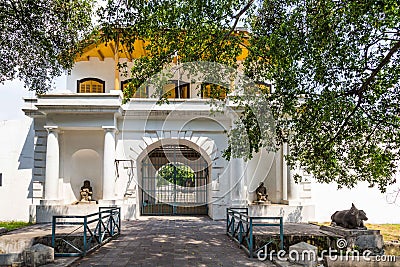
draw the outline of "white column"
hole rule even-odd
[[[289,171],[289,176],[288,174],[289,182],[289,187],[288,198],[289,202],[297,202],[300,200],[299,193],[299,187],[300,185],[296,183],[294,179],[293,173],[290,169]]]
[[[231,184],[232,192],[231,190],[232,201],[232,205],[239,206],[241,206],[247,204],[246,194],[246,190],[244,186],[245,181],[244,180],[246,176],[245,175],[245,171],[244,160],[241,158],[233,158],[235,159],[231,159]]]
[[[283,202],[286,202],[288,199],[288,178],[289,170],[285,157],[287,155],[288,149],[287,143],[283,143],[282,148],[282,198]]]
[[[248,204],[247,197],[247,187],[245,187],[245,179],[247,180],[246,170],[246,166],[245,162],[243,158],[232,158],[229,163],[230,179],[230,183],[229,190],[231,190],[230,194],[231,198],[231,202],[232,206],[244,206]],[[233,130],[237,126],[234,121],[239,118],[238,114],[232,110],[228,111],[227,115],[230,117]]]
[[[300,194],[299,189],[300,185],[296,183],[294,179],[293,170],[289,169],[291,168],[285,164],[286,165],[287,175],[287,201],[289,205],[298,205],[300,201]],[[284,151],[287,153],[288,156],[290,154],[290,150],[286,143],[286,147]]]
[[[247,180],[246,171],[246,164],[243,158],[241,158],[239,162],[240,166],[238,169],[240,172],[241,173],[239,183],[239,198],[242,206],[243,205],[247,205],[247,191],[246,178]]]
[[[59,155],[58,126],[46,126],[44,127],[48,132],[46,154],[46,161],[45,184],[45,200],[50,201],[59,200],[58,192],[59,190],[59,159]]]
[[[277,203],[282,203],[283,197],[283,182],[282,184],[283,178],[283,167],[282,169],[283,164],[282,151],[282,146],[281,146],[274,156],[274,160],[276,165],[275,168],[276,172],[275,185],[269,189],[267,187],[268,191],[269,199],[274,202]],[[274,167],[272,164],[271,169],[271,171],[273,167]]]
[[[115,156],[115,136],[116,128],[112,126],[102,126],[105,132],[104,143],[104,147],[103,170],[103,200],[114,200],[115,198],[114,194],[115,180],[115,172],[114,168]]]

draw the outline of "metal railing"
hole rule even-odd
[[[254,227],[271,226],[279,226],[280,249],[283,250],[283,246],[284,242],[283,237],[283,217],[254,217],[248,215],[248,208],[227,208],[226,221],[226,231],[227,235],[237,242],[246,252],[252,259],[261,250],[267,245],[273,242],[273,239],[272,239],[261,246],[256,246],[254,238]],[[272,221],[271,223],[267,221]]]
[[[89,252],[99,247],[113,238],[119,235],[121,230],[121,207],[100,207],[99,212],[83,216],[58,215],[53,217],[52,222],[52,231],[51,244],[55,251],[55,257],[84,256]],[[57,230],[62,233],[57,235]],[[71,232],[71,226],[73,227]]]

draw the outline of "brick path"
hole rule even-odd
[[[243,250],[238,248],[238,245],[228,238],[225,233],[225,221],[214,221],[205,217],[145,217],[140,220],[123,222],[121,236],[105,245],[91,254],[75,262],[72,266],[149,266],[153,267],[158,266],[221,266],[276,266],[270,262],[262,262],[256,259],[249,259]]]

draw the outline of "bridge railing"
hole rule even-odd
[[[53,216],[52,223],[52,231],[51,244],[55,251],[55,256],[61,257],[76,256],[84,256],[89,252],[99,247],[113,238],[119,235],[121,231],[121,207],[100,207],[99,212],[87,215],[81,216],[61,215]]]
[[[258,254],[260,250],[263,250],[266,245],[272,243],[272,239],[266,243],[261,246],[256,246],[254,236],[255,227],[272,226],[279,226],[280,249],[283,250],[283,246],[284,242],[283,237],[283,217],[261,217],[249,216],[248,208],[227,208],[226,219],[226,231],[227,235],[237,242],[246,252],[251,259]],[[268,253],[265,249],[263,253]]]

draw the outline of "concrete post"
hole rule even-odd
[[[45,184],[45,200],[59,200],[58,192],[59,190],[58,185],[59,187],[59,162],[60,158],[59,155],[58,126],[46,126],[44,127],[48,132],[47,140],[46,157],[46,161]]]
[[[299,201],[300,197],[299,196],[299,184],[296,183],[294,179],[293,172],[289,170],[289,176],[288,174],[289,181],[289,185],[288,200],[291,201]]]
[[[286,161],[284,157],[286,156],[288,152],[288,148],[287,143],[283,143],[282,148],[282,198],[283,202],[287,202],[288,200],[288,179],[289,169],[287,165]]]
[[[116,129],[114,126],[108,127],[110,126],[102,126],[105,132],[104,141],[104,147],[103,170],[103,200],[114,200],[115,174],[114,166],[115,158],[115,135]]]
[[[287,166],[287,184],[288,182],[287,191],[287,200],[289,205],[298,205],[300,201],[300,185],[295,182],[293,172],[290,168],[291,167]],[[286,143],[286,152],[288,156],[290,154],[290,150]]]
[[[245,167],[244,160],[241,158],[235,158],[231,160],[231,174],[232,200],[232,204],[236,206],[241,206],[247,204],[246,189],[244,185],[246,176],[245,175]]]

